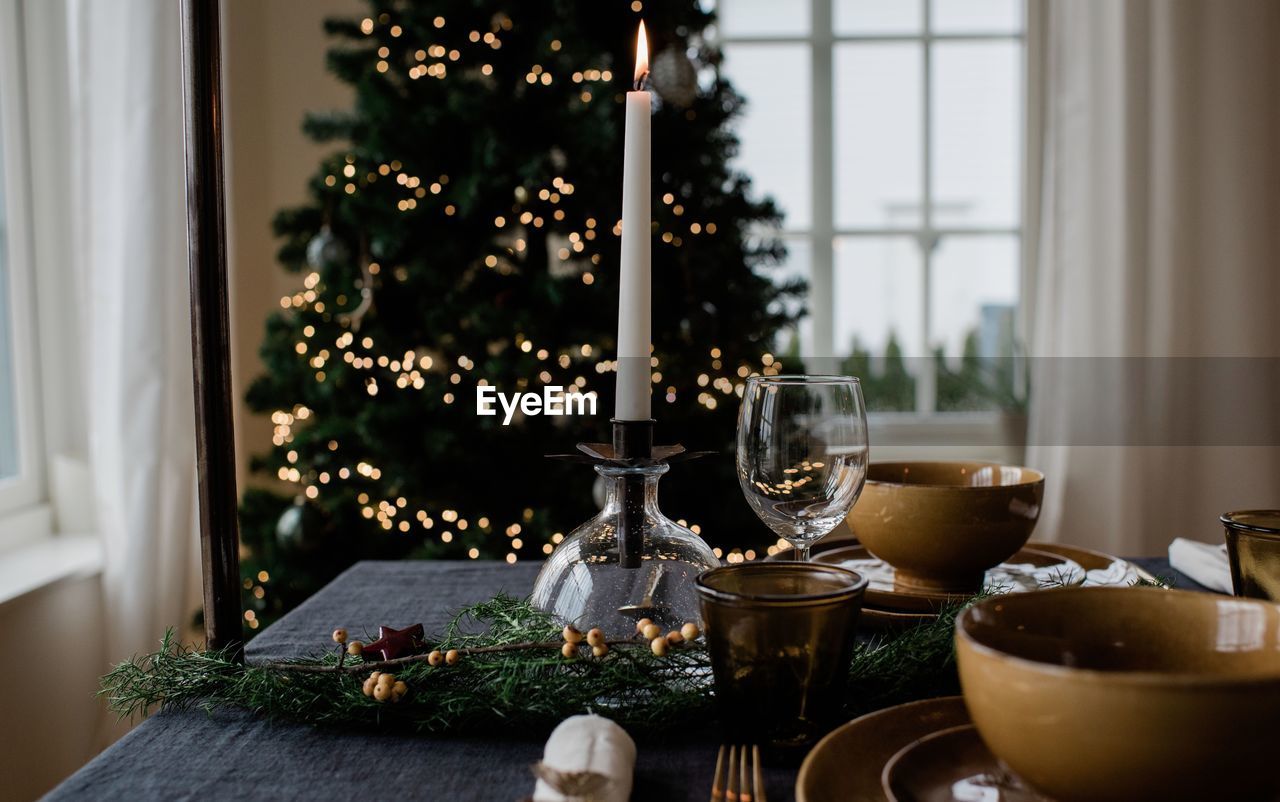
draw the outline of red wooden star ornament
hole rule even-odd
[[[366,661],[389,660],[420,651],[424,648],[424,629],[422,624],[416,624],[404,629],[398,630],[385,626],[379,626],[379,638],[363,647],[362,656]]]

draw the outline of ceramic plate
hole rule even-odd
[[[986,802],[1049,802],[1046,798],[1027,787],[1018,777],[1002,767],[998,760],[990,753],[973,726],[965,725],[934,732],[906,746],[892,757],[884,767],[881,783],[889,802],[954,802],[958,800],[982,800]]]
[[[852,545],[857,546],[860,542],[850,534],[847,527],[836,533],[832,533],[814,544],[811,549],[811,558],[816,558],[820,553]],[[790,546],[786,546],[773,554],[765,557],[765,561],[792,561],[798,559],[795,549]]]
[[[1155,581],[1155,577],[1122,559],[1097,551],[1063,544],[1031,541],[1026,545],[1039,551],[1054,553],[1074,561],[1087,571],[1096,571],[1109,572],[1121,567],[1132,570],[1135,575],[1149,581]]]
[[[933,732],[970,723],[962,697],[955,696],[915,702],[886,709],[860,717],[831,732],[812,749],[802,764],[795,789],[797,802],[886,802],[887,798],[882,789],[881,774],[887,761],[905,746]]]
[[[851,568],[867,575],[870,580],[864,598],[864,605],[884,611],[923,613],[935,612],[946,604],[966,601],[972,594],[942,594],[896,588],[892,580],[892,568],[881,562],[882,571],[869,571],[856,566],[843,565],[849,561],[876,560],[864,546],[852,545],[825,551],[814,556],[814,561]],[[1082,566],[1067,556],[1037,548],[1024,548],[1009,559],[1005,565],[1031,565],[1044,575],[1077,574],[1083,581]]]
[[[936,619],[938,613],[926,612],[904,612],[864,606],[859,614],[858,627],[875,630],[894,630],[907,628]]]

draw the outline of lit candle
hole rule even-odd
[[[648,420],[651,416],[650,384],[651,304],[651,264],[650,93],[643,88],[649,71],[647,41],[642,21],[638,32],[635,77],[635,90],[627,93],[625,103],[625,126],[618,336],[618,360],[615,417],[620,420]]]

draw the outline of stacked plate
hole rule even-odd
[[[1015,775],[1010,774],[988,750],[970,722],[962,697],[956,696],[916,702],[882,710],[854,720],[829,734],[815,746],[803,763],[796,785],[797,802],[922,802],[962,800],[999,800],[1003,802],[1046,802],[1045,798],[1028,789]]]
[[[1007,561],[987,572],[984,590],[990,593],[1006,593],[1074,586],[1128,586],[1144,576],[1125,560],[1083,548],[1032,541]],[[888,629],[909,626],[936,618],[942,609],[968,600],[968,594],[949,594],[902,588],[896,584],[893,567],[878,559],[860,544],[849,544],[815,553],[813,560],[851,569],[868,577],[869,584],[866,592],[860,624],[869,628]]]
[[[1044,798],[1027,788],[1017,777],[1007,772],[987,749],[971,723],[962,697],[955,696],[916,702],[882,710],[854,720],[836,730],[819,742],[805,759],[796,782],[796,802],[928,802],[953,799],[998,800],[1002,802],[1041,802]]]

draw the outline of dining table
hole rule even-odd
[[[407,734],[399,732],[357,731],[268,719],[238,708],[159,709],[50,792],[45,799],[57,802],[88,800],[253,800],[394,799],[507,802],[530,798],[535,783],[531,768],[542,756],[546,733],[515,730],[488,737]],[[530,592],[540,564],[476,560],[456,561],[365,561],[354,564],[319,591],[251,639],[244,650],[247,661],[262,662],[314,656],[327,647],[332,630],[341,626],[353,633],[372,632],[382,625],[400,627],[422,623],[428,633],[440,631],[459,607],[489,599],[499,592],[525,598]],[[708,799],[721,735],[713,720],[702,726],[638,740],[632,800],[670,802]],[[769,802],[793,800],[798,765],[765,765],[764,774]],[[1182,589],[1204,590],[1172,569],[1163,557],[1131,561]]]

